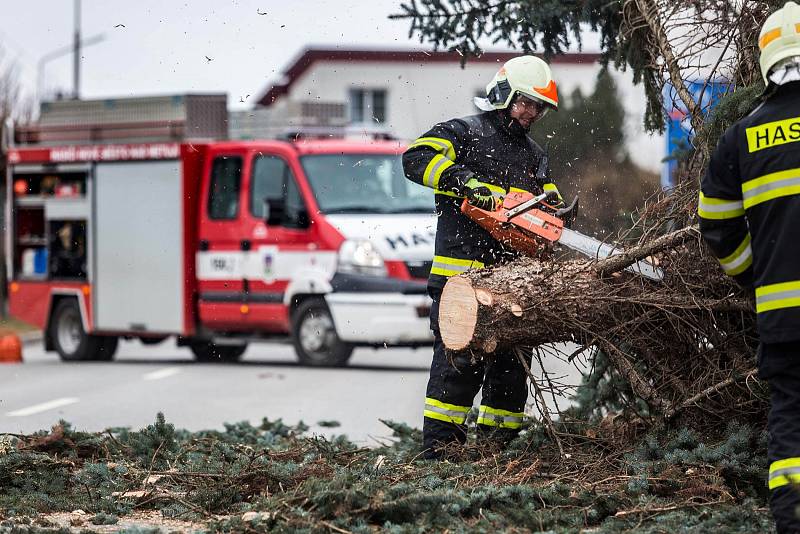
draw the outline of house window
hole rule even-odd
[[[351,89],[350,94],[350,117],[351,123],[376,123],[381,124],[386,122],[387,114],[387,91],[383,89],[362,89]]]

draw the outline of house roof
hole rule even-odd
[[[430,52],[417,49],[387,49],[383,50],[365,49],[318,48],[312,47],[304,50],[284,71],[284,80],[268,87],[264,93],[257,101],[259,105],[268,106],[275,102],[278,98],[288,93],[291,87],[314,63],[327,61],[370,62],[402,62],[411,63],[460,62],[462,58],[458,53],[437,51]],[[568,53],[553,57],[550,63],[559,64],[585,64],[597,62],[601,56],[596,53]],[[469,59],[470,62],[489,63],[502,63],[520,54],[516,52],[485,52],[479,57]]]

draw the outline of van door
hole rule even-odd
[[[317,248],[316,231],[311,227],[309,212],[291,165],[291,155],[278,152],[268,153],[261,151],[252,154],[247,182],[248,186],[248,198],[244,225],[249,231],[249,260],[246,268],[247,278],[245,288],[249,306],[248,323],[263,331],[289,332],[289,309],[284,303],[285,292],[295,271],[311,261]]]
[[[206,166],[204,175],[209,177],[203,182],[198,249],[196,264],[199,296],[198,301],[199,318],[202,324],[213,329],[233,331],[245,331],[249,329],[243,320],[245,314],[242,305],[245,290],[244,273],[246,253],[242,227],[246,209],[246,197],[243,180],[246,170],[246,152],[242,150],[213,154]]]

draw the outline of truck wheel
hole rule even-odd
[[[195,357],[196,361],[207,363],[230,363],[238,361],[247,349],[247,344],[237,345],[219,345],[206,341],[195,341],[189,345]]]
[[[354,350],[354,346],[339,339],[329,310],[325,302],[320,299],[309,299],[300,303],[292,317],[292,339],[299,362],[303,365],[321,367],[333,367],[344,366],[348,361]]]
[[[56,350],[63,361],[108,361],[112,360],[117,347],[118,339],[112,336],[99,336],[87,334],[84,330],[77,302],[72,299],[66,299],[59,302],[54,311],[50,327],[50,335]]]

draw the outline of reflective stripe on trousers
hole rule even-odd
[[[525,415],[524,412],[514,412],[488,407],[490,406],[480,405],[477,423],[482,425],[493,426],[503,428],[517,429],[521,427]]]
[[[426,396],[425,402],[424,417],[461,425],[465,423],[467,414],[472,406],[461,406],[445,403]]]
[[[773,489],[790,484],[800,484],[800,458],[795,457],[772,462],[769,469],[769,489]]]

